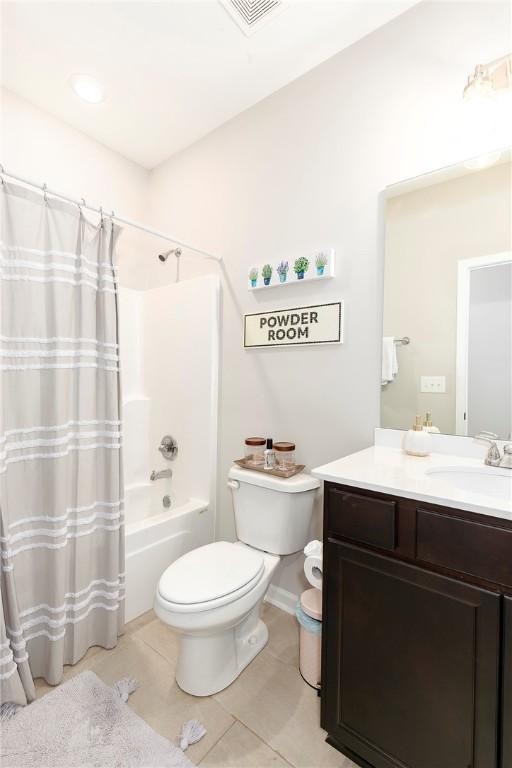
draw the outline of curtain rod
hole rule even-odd
[[[144,225],[140,223],[118,215],[113,211],[109,214],[102,206],[96,207],[86,203],[84,198],[78,200],[51,189],[45,183],[41,184],[11,173],[5,170],[0,163],[0,179],[4,176],[39,190],[45,195],[49,195],[63,200],[76,205],[79,207],[107,217],[120,223],[134,228],[194,252],[206,258],[221,262],[223,257],[208,252],[191,245],[167,234]]]

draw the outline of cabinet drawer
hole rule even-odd
[[[393,551],[396,545],[396,502],[391,500],[383,500],[344,491],[340,489],[330,488],[328,492],[328,533],[337,536],[349,539],[355,542],[372,545],[386,550]]]
[[[512,531],[498,527],[443,515],[435,512],[417,508],[416,559],[510,587],[512,587]]]

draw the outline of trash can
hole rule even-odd
[[[322,611],[322,594],[321,590],[314,588],[303,592],[296,607],[296,614],[300,627],[300,636],[299,641],[300,645],[299,662],[300,672],[305,682],[317,690],[320,690],[321,674],[321,651]]]

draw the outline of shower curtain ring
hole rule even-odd
[[[0,164],[0,182],[3,186],[5,184],[4,175],[4,168],[2,164]]]
[[[103,208],[100,204],[100,210],[99,208],[100,214],[100,225],[102,229],[104,225],[104,215]]]
[[[47,185],[45,182],[42,187],[44,200],[46,204],[48,204],[47,189]]]

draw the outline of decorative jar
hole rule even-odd
[[[264,462],[264,453],[266,446],[266,439],[261,437],[250,437],[245,440],[245,458],[248,463],[256,466],[260,465],[262,466]]]
[[[273,446],[276,458],[276,468],[282,471],[286,471],[295,468],[295,444],[290,442],[276,442]]]

